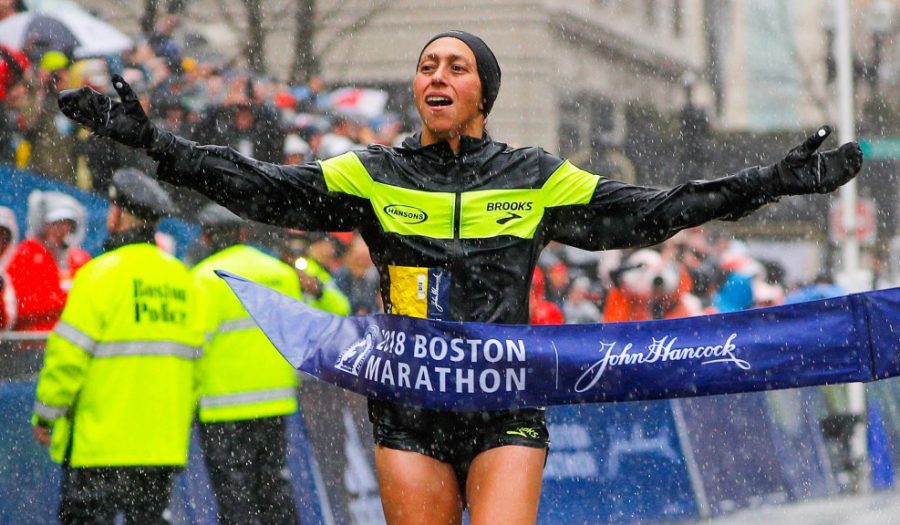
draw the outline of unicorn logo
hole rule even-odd
[[[369,355],[374,348],[376,340],[379,335],[379,331],[376,326],[370,325],[366,330],[364,338],[355,342],[342,352],[335,364],[335,368],[353,375],[358,376],[366,357]]]

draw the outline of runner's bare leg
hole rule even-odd
[[[547,449],[520,446],[503,446],[480,453],[472,462],[468,476],[466,493],[469,507],[471,525],[533,525],[536,521],[541,488],[542,475]]]
[[[455,473],[451,465],[419,453],[391,449],[378,445],[375,450],[375,462],[385,516],[388,525],[460,525],[462,516],[462,503]]]

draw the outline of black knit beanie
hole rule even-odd
[[[482,87],[482,99],[485,116],[490,112],[499,92],[501,81],[501,71],[495,55],[482,39],[470,33],[459,30],[451,30],[434,35],[423,47],[418,60],[424,51],[431,43],[440,38],[449,37],[455,38],[465,43],[472,51],[475,57],[478,73]]]

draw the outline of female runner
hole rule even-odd
[[[664,190],[629,185],[586,172],[537,147],[512,148],[489,137],[484,126],[499,91],[501,72],[494,54],[480,38],[462,31],[449,31],[430,38],[418,58],[413,85],[415,104],[422,121],[420,131],[396,148],[377,146],[318,162],[286,166],[260,162],[223,147],[199,145],[155,128],[147,119],[129,86],[119,77],[112,78],[121,103],[86,88],[61,93],[60,105],[65,114],[99,134],[145,151],[159,162],[158,178],[202,192],[247,219],[306,230],[359,230],[381,275],[381,294],[388,313],[444,320],[519,323],[528,322],[528,293],[533,269],[541,249],[552,240],[594,250],[644,246],[660,242],[679,231],[715,219],[737,219],[784,195],[830,192],[854,177],[862,165],[862,154],[854,142],[820,154],[815,151],[831,131],[825,126],[773,166],[748,168],[734,175],[708,181],[697,181]],[[369,410],[376,445],[375,460],[385,515],[389,524],[460,524],[467,505],[472,525],[527,524],[536,522],[542,474],[549,442],[543,409],[468,412],[427,410],[397,402],[370,401]]]

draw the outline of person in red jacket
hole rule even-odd
[[[615,271],[616,276],[612,278],[614,284],[609,291],[604,307],[603,322],[641,321],[655,319],[672,319],[699,315],[703,313],[701,301],[690,293],[691,283],[689,274],[676,261],[669,259],[650,249],[641,249],[630,255],[621,268]]]
[[[85,209],[77,200],[67,194],[56,192],[44,192],[36,190],[29,195],[28,238],[20,243],[14,251],[7,268],[10,283],[15,291],[17,316],[13,329],[19,331],[47,331],[52,329],[62,312],[74,274],[92,257],[77,246],[83,237]]]
[[[553,325],[565,323],[563,312],[558,305],[546,299],[545,287],[546,288],[544,273],[538,266],[534,268],[532,284],[530,291],[529,309],[530,315],[530,324],[539,325]]]
[[[6,274],[6,266],[18,242],[18,225],[13,211],[6,207],[0,206],[0,331],[10,328],[16,319],[16,302],[12,287]]]

